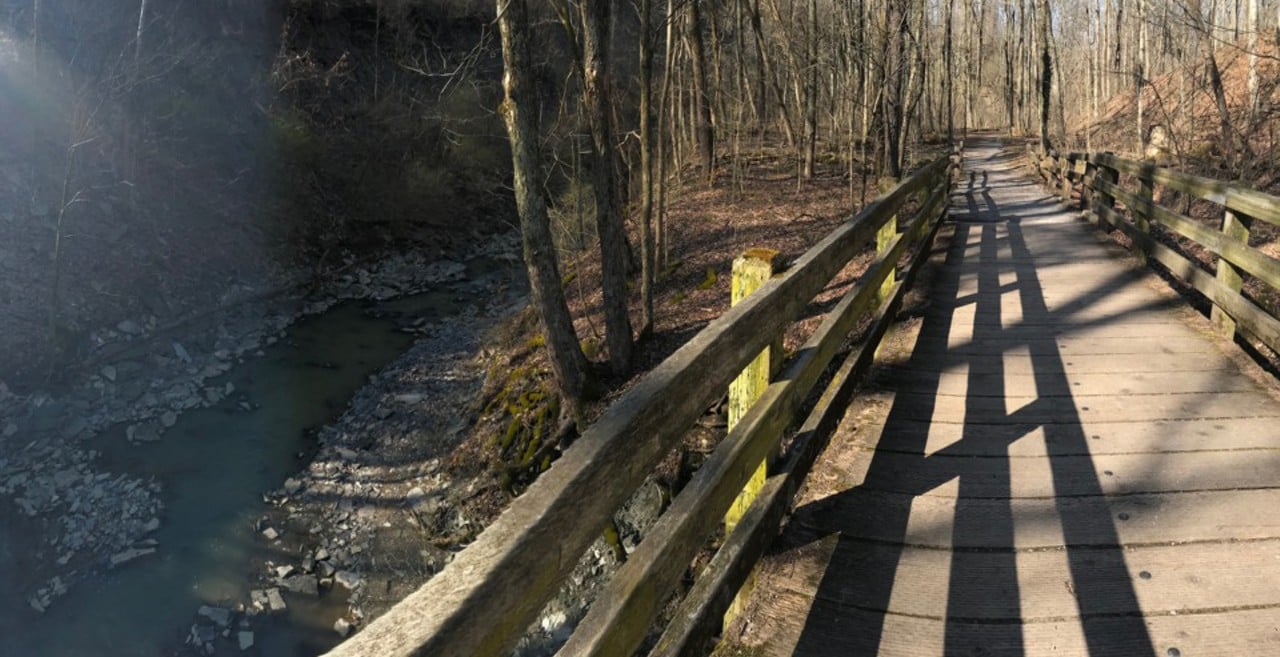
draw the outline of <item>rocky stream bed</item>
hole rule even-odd
[[[0,382],[0,577],[6,582],[1,629],[24,654],[73,654],[95,645],[97,654],[315,654],[438,569],[480,529],[459,502],[475,490],[475,483],[452,482],[440,464],[469,428],[465,413],[483,380],[481,337],[488,327],[523,304],[515,235],[505,235],[451,261],[410,253],[352,270],[306,294],[288,294],[235,308],[176,332],[158,334],[155,317],[130,318],[94,335],[114,357],[94,364],[74,385],[58,393],[16,394]],[[329,361],[324,345],[335,339],[353,354],[350,364]],[[269,363],[288,361],[292,378],[277,380]],[[255,437],[252,443],[219,442],[218,432]],[[360,333],[369,319],[382,322],[376,335]],[[333,371],[341,383],[323,384]]]

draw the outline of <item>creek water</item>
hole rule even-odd
[[[78,584],[41,615],[27,606],[14,586],[5,586],[6,571],[21,567],[26,527],[13,521],[0,523],[0,624],[0,655],[32,657],[92,656],[151,657],[178,653],[200,605],[230,606],[247,599],[253,569],[274,556],[278,564],[292,561],[276,554],[254,527],[264,508],[262,493],[279,488],[288,477],[299,470],[316,448],[314,430],[336,419],[357,389],[409,347],[415,336],[398,330],[411,320],[439,321],[456,315],[465,306],[467,286],[445,286],[439,290],[385,302],[346,302],[294,324],[280,340],[211,383],[233,383],[236,392],[216,406],[185,412],[159,442],[137,445],[127,443],[123,424],[97,436],[85,447],[98,450],[102,472],[129,472],[162,482],[162,527],[150,536],[158,541],[158,551]],[[316,598],[284,592],[290,610],[284,616],[251,618],[255,646],[247,654],[291,656],[316,655],[339,642],[332,624],[346,608],[342,587],[335,587]],[[238,655],[234,621],[229,641],[218,641],[219,651]],[[253,406],[247,412],[240,404],[245,400]]]

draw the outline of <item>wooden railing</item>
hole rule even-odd
[[[556,463],[439,574],[329,654],[334,657],[507,656],[618,509],[746,365],[777,339],[814,297],[886,226],[902,226],[881,247],[876,259],[805,344],[783,366],[754,405],[731,430],[607,584],[560,654],[613,656],[632,655],[652,629],[656,617],[749,478],[781,445],[782,437],[855,326],[870,313],[875,319],[865,339],[839,366],[771,476],[697,580],[651,655],[685,655],[698,650],[717,631],[724,611],[776,533],[793,496],[866,369],[936,231],[947,206],[954,155],[924,166],[827,236],[784,271],[714,321],[613,403]],[[894,225],[895,217],[912,197],[920,201],[911,219]],[[898,272],[900,261],[910,252],[910,264]],[[882,294],[886,280],[895,284]]]
[[[1244,275],[1250,276],[1273,290],[1280,290],[1280,261],[1249,245],[1250,228],[1254,220],[1280,225],[1280,199],[1236,184],[1183,173],[1148,162],[1128,160],[1109,153],[1030,153],[1031,161],[1044,179],[1066,203],[1072,203],[1072,191],[1079,185],[1081,207],[1089,220],[1103,228],[1119,230],[1129,237],[1133,250],[1142,257],[1159,262],[1167,271],[1205,297],[1212,305],[1211,318],[1227,338],[1242,337],[1256,339],[1272,350],[1280,353],[1280,321],[1243,292]],[[1221,208],[1221,219],[1216,228],[1155,203],[1156,185],[1213,203]],[[1152,235],[1153,224],[1195,243],[1213,255],[1213,269],[1181,253]],[[1120,183],[1122,173],[1136,188],[1127,188]],[[1128,216],[1116,209],[1117,201],[1128,211]]]

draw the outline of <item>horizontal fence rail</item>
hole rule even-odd
[[[1198,292],[1212,304],[1211,318],[1224,336],[1253,338],[1280,354],[1280,320],[1244,294],[1244,276],[1250,276],[1273,290],[1280,290],[1280,261],[1249,244],[1250,229],[1254,220],[1280,225],[1280,198],[1233,183],[1183,173],[1148,162],[1129,160],[1107,153],[1036,153],[1028,149],[1030,159],[1044,181],[1070,204],[1073,190],[1079,188],[1081,208],[1089,220],[1102,228],[1119,230],[1131,240],[1133,250],[1144,258],[1158,262],[1174,276]],[[1156,185],[1221,206],[1221,218],[1216,228],[1154,202]],[[1152,236],[1153,224],[1190,241],[1212,254],[1212,270]],[[1136,182],[1136,189],[1121,185],[1122,174]],[[1117,202],[1128,211],[1129,217],[1117,209]]]
[[[772,475],[694,587],[654,654],[687,655],[718,630],[720,617],[775,533],[793,494],[838,415],[888,325],[945,214],[956,155],[929,163],[880,197],[809,250],[787,269],[715,320],[614,402],[562,457],[442,571],[328,655],[332,657],[433,655],[506,657],[620,507],[753,358],[782,335],[788,325],[908,202],[920,200],[902,232],[886,242],[871,266],[829,314],[811,339],[787,361],[759,399],[685,486],[601,593],[560,654],[616,656],[635,653],[696,553],[717,530],[726,510],[758,466],[777,451],[787,428],[857,323],[871,314],[876,319],[866,341],[841,365],[788,451],[778,474]],[[912,248],[915,254],[887,296],[879,293]]]

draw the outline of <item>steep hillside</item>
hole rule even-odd
[[[1266,189],[1275,185],[1280,161],[1268,155],[1277,142],[1277,123],[1280,119],[1280,65],[1276,43],[1270,34],[1259,39],[1258,62],[1259,92],[1258,111],[1251,117],[1248,105],[1248,59],[1243,44],[1219,44],[1216,53],[1237,150],[1240,140],[1246,139],[1250,149],[1257,157],[1243,163],[1239,171],[1227,172],[1226,151],[1222,136],[1221,120],[1202,55],[1196,55],[1188,67],[1157,74],[1145,87],[1142,95],[1144,107],[1143,132],[1149,139],[1153,128],[1162,128],[1167,135],[1165,146],[1172,163],[1219,177],[1242,173]],[[1100,105],[1098,119],[1070,128],[1072,147],[1083,147],[1085,131],[1089,132],[1095,149],[1132,154],[1137,150],[1136,95],[1131,92],[1115,95]]]

